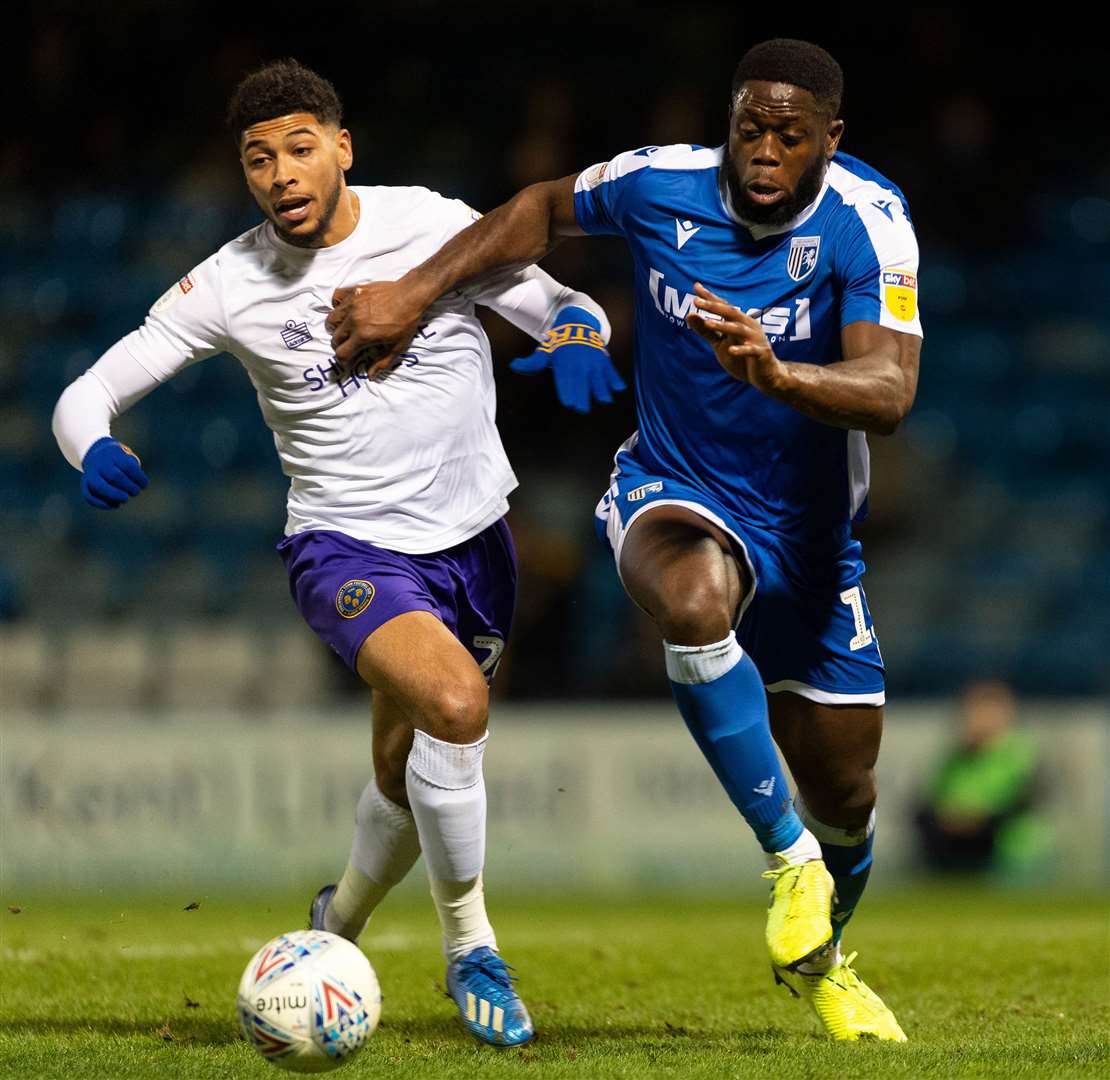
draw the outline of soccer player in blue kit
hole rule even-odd
[[[329,323],[340,362],[349,362],[371,343],[392,345],[380,364],[393,364],[431,301],[480,273],[539,260],[565,237],[584,234],[623,235],[634,257],[635,385],[639,430],[617,451],[611,485],[596,514],[629,596],[658,624],[675,701],[700,749],[768,855],[772,892],[766,935],[776,979],[810,1004],[833,1039],[906,1039],[892,1012],[857,976],[839,941],[865,886],[872,862],[876,765],[885,705],[883,661],[860,581],[864,568],[851,525],[865,512],[869,473],[866,433],[890,434],[910,409],[915,393],[922,334],[917,308],[917,246],[904,197],[896,186],[856,158],[840,153],[842,69],[826,51],[807,42],[779,39],[756,45],[741,59],[732,83],[726,146],[645,146],[563,179],[531,186],[463,232],[399,281],[338,290]],[[797,782],[798,800],[792,804],[771,733]],[[556,377],[581,381],[587,401],[590,367],[561,371],[555,359]],[[596,370],[609,363],[598,349]]]

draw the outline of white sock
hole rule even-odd
[[[765,853],[769,869],[777,869],[785,863],[792,865],[823,859],[819,842],[808,828],[803,828],[802,832],[796,841],[780,852],[774,853],[769,852]]]
[[[445,954],[451,962],[482,944],[496,949],[496,940],[485,910],[482,880],[485,846],[486,795],[481,763],[487,736],[472,744],[449,744],[416,729],[406,768],[406,785],[430,881],[433,900],[443,929]]]
[[[480,873],[477,878],[469,882],[448,882],[430,879],[431,894],[443,928],[443,941],[444,951],[449,961],[455,961],[480,946],[488,946],[496,950],[497,944],[494,932],[485,911],[483,878]]]
[[[372,776],[359,800],[350,857],[342,878],[326,910],[324,922],[327,930],[356,941],[371,914],[394,885],[400,882],[412,867],[421,852],[416,824],[412,813],[385,797]]]

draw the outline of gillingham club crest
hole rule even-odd
[[[817,264],[820,242],[820,236],[811,237],[796,237],[792,238],[787,260],[787,270],[790,278],[796,281],[801,281],[811,273]]]
[[[344,618],[350,619],[360,615],[371,603],[375,594],[375,588],[370,581],[359,579],[352,579],[340,587],[336,597],[336,607],[339,614]]]

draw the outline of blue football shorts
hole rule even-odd
[[[792,692],[821,704],[882,705],[885,701],[884,665],[861,581],[865,569],[860,546],[847,529],[841,538],[820,544],[795,541],[742,520],[712,496],[670,476],[648,473],[632,454],[621,451],[608,490],[595,508],[596,531],[613,553],[619,575],[623,542],[632,523],[649,508],[662,505],[683,506],[716,525],[734,540],[737,554],[746,563],[752,585],[739,607],[736,635],[740,645],[753,658],[768,692]]]

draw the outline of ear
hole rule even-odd
[[[346,171],[350,169],[353,163],[352,139],[349,130],[344,128],[335,133],[338,163],[342,171]]]
[[[825,155],[827,159],[831,160],[837,149],[844,130],[844,124],[843,120],[837,119],[830,122],[826,131],[826,138]]]

